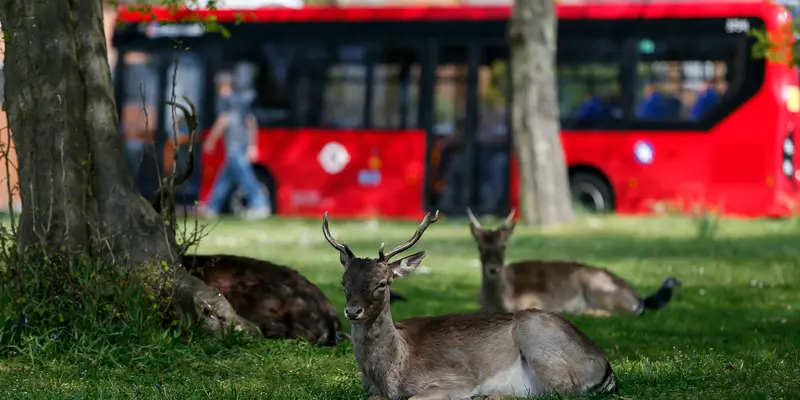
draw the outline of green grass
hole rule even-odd
[[[574,259],[606,267],[628,279],[643,295],[654,291],[668,274],[680,278],[685,284],[666,309],[639,317],[568,317],[605,350],[620,380],[621,391],[616,398],[643,399],[757,399],[800,398],[800,235],[796,221],[722,221],[713,238],[698,239],[698,227],[689,220],[671,217],[657,218],[584,218],[565,228],[544,234],[519,226],[509,248],[508,261],[525,258]],[[0,393],[4,399],[126,399],[130,398],[179,399],[365,399],[349,342],[336,348],[317,348],[293,341],[255,340],[218,343],[202,338],[185,344],[123,348],[96,343],[90,348],[59,347],[61,353],[28,351],[16,358],[0,360]],[[480,279],[475,249],[465,221],[442,221],[432,226],[415,249],[427,249],[428,255],[418,273],[392,286],[411,301],[392,305],[395,318],[478,310],[475,298]],[[224,252],[271,260],[295,267],[322,288],[340,311],[345,301],[338,283],[342,272],[337,253],[323,240],[319,220],[273,220],[266,222],[223,221],[200,246],[201,253]],[[358,256],[375,256],[381,240],[390,247],[410,237],[415,223],[331,221],[332,231],[339,240],[346,240]],[[55,340],[88,343],[90,339],[60,338]]]

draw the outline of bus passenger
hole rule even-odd
[[[691,118],[694,120],[698,120],[707,112],[715,106],[719,100],[719,96],[712,82],[710,80],[705,83],[703,90],[701,90],[694,105],[691,110]]]
[[[580,120],[593,120],[602,119],[605,109],[603,102],[596,94],[590,91],[587,94],[585,99],[576,112],[576,118]]]
[[[636,117],[643,120],[659,120],[666,121],[675,120],[680,116],[681,102],[671,94],[669,90],[659,90],[656,85],[651,83],[645,86],[645,93],[641,102],[637,108],[636,113]]]
[[[200,213],[207,218],[213,218],[221,212],[224,201],[236,184],[245,191],[249,209],[245,214],[246,219],[262,219],[271,215],[271,205],[269,199],[263,192],[251,163],[257,160],[257,122],[252,112],[252,104],[255,99],[255,92],[238,79],[235,89],[233,75],[226,73],[218,76],[218,116],[203,147],[206,153],[212,153],[219,137],[224,135],[224,140],[226,157],[212,187],[208,203],[200,206]]]

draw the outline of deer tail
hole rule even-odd
[[[644,299],[644,309],[656,310],[664,308],[670,301],[673,294],[674,288],[679,287],[682,285],[680,281],[673,277],[667,277],[660,288],[653,294]]]

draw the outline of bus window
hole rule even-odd
[[[344,45],[335,48],[333,62],[329,65],[325,87],[324,101],[322,119],[322,127],[329,128],[344,128],[353,129],[364,128],[367,71],[366,60],[366,47],[358,45]]]
[[[262,46],[262,53],[265,64],[263,86],[259,87],[260,94],[258,102],[260,127],[281,127],[290,126],[293,111],[293,104],[292,81],[298,53],[298,47],[293,45],[285,44],[267,43]]]
[[[121,100],[120,128],[125,142],[125,154],[134,179],[134,183],[144,196],[148,196],[155,192],[158,183],[157,174],[157,161],[153,145],[159,118],[159,104],[161,96],[158,89],[158,57],[154,54],[130,51],[122,53],[122,59],[125,69]]]
[[[417,127],[417,119],[419,108],[419,83],[421,70],[417,50],[412,47],[400,47],[382,46],[378,52],[374,67],[372,91],[373,89],[372,124],[374,128],[385,129],[408,129]]]
[[[625,117],[621,98],[620,69],[623,43],[607,39],[583,39],[581,40],[565,40],[559,44],[557,59],[558,96],[562,123],[567,128],[576,124],[584,125],[594,125],[601,122],[618,121]]]
[[[483,213],[492,213],[502,209],[503,202],[507,200],[509,167],[508,163],[510,139],[508,126],[509,74],[509,55],[507,46],[493,46],[484,48],[478,70],[478,109],[477,128],[475,133],[477,162],[473,164],[478,170],[475,175],[478,179],[478,200],[477,211]]]
[[[657,40],[643,39],[639,41],[640,59],[637,65],[635,100],[635,114],[638,121],[698,121],[707,116],[709,112],[719,107],[733,76],[738,45],[737,41],[694,38],[690,40],[684,39],[671,39]]]
[[[327,75],[326,69],[330,59],[329,54],[324,47],[315,45],[298,46],[295,65],[294,91],[292,95],[293,126],[316,128],[321,126],[322,119],[321,115],[324,101],[325,86]]]
[[[432,152],[432,169],[435,175],[431,181],[433,185],[431,192],[435,195],[432,201],[439,208],[445,210],[463,210],[465,168],[469,167],[463,156],[466,124],[467,88],[467,78],[468,72],[467,59],[468,49],[464,46],[440,47],[438,64],[435,71],[433,133],[435,137]]]

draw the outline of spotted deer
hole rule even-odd
[[[467,208],[471,232],[477,244],[482,270],[482,283],[478,298],[483,311],[497,311],[512,312],[525,309],[535,308],[556,313],[581,314],[597,316],[609,316],[615,314],[630,314],[641,315],[647,309],[656,310],[664,307],[669,302],[674,288],[681,286],[681,282],[672,276],[665,279],[660,290],[643,300],[629,283],[606,269],[571,261],[522,260],[504,266],[506,246],[515,228],[514,209],[497,229],[489,229],[482,226],[469,208]]]
[[[381,398],[423,400],[465,399],[475,396],[503,397],[536,395],[553,392],[574,395],[617,391],[617,379],[602,350],[571,323],[552,313],[533,309],[510,313],[488,313],[456,314],[413,318],[393,323],[389,299],[389,288],[393,280],[409,276],[420,264],[427,253],[421,251],[394,261],[389,261],[395,256],[409,249],[420,239],[427,228],[438,220],[438,212],[426,215],[410,240],[385,253],[382,243],[377,258],[358,258],[345,243],[340,243],[330,234],[327,211],[323,219],[322,229],[324,237],[340,254],[340,262],[344,269],[342,284],[346,297],[345,316],[350,323],[355,359],[361,370],[363,386],[373,400]]]

